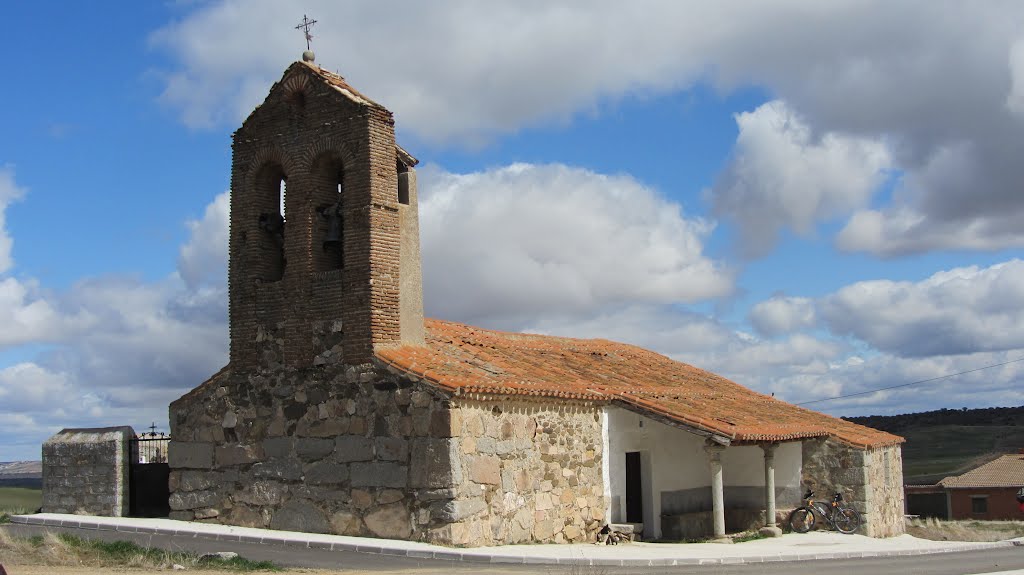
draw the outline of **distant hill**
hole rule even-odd
[[[42,484],[42,466],[41,461],[20,461],[16,462],[0,462],[0,487],[18,487],[41,488]]]
[[[890,416],[868,416],[843,418],[849,421],[903,436],[907,441],[903,446],[904,482],[910,484],[932,484],[950,475],[958,475],[994,459],[1002,454],[1013,453],[1024,447],[1024,406],[954,410],[950,409]]]

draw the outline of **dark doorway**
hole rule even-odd
[[[170,511],[169,502],[169,467],[166,456],[170,437],[153,433],[130,439],[129,486],[129,515],[133,517],[167,517]]]
[[[947,499],[945,492],[937,493],[907,493],[906,497],[907,505],[907,513],[913,515],[918,515],[922,517],[933,517],[945,520],[948,518]]]
[[[641,452],[626,452],[626,521],[629,523],[643,523],[643,500],[642,487],[641,456]]]

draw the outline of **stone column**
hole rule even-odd
[[[714,539],[718,542],[731,542],[731,539],[727,538],[725,534],[724,500],[723,489],[723,477],[721,455],[726,446],[708,441],[704,448],[708,456],[711,476]]]
[[[771,537],[777,537],[782,535],[782,531],[776,524],[775,478],[774,456],[778,443],[768,443],[760,445],[764,453],[765,493],[766,511],[766,526],[760,530],[761,534]]]

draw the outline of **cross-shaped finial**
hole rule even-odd
[[[296,26],[295,29],[302,29],[304,33],[307,44],[307,50],[311,49],[310,48],[310,42],[313,37],[310,33],[310,28],[318,21],[310,19],[304,14],[302,23]]]

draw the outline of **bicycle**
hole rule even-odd
[[[816,515],[820,515],[832,528],[844,534],[852,534],[859,528],[862,522],[861,516],[855,509],[842,505],[843,499],[841,493],[836,492],[833,496],[831,505],[813,499],[814,492],[809,489],[803,498],[808,503],[796,509],[790,514],[789,524],[792,531],[798,533],[806,533],[814,527]]]

